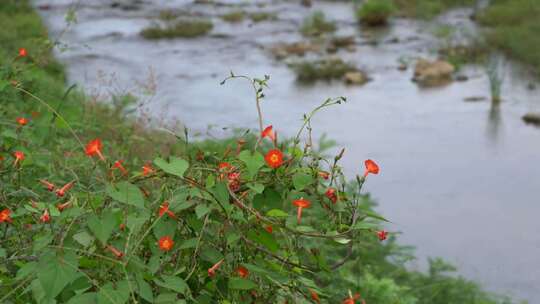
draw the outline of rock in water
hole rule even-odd
[[[538,126],[540,126],[540,112],[536,113],[529,113],[525,114],[522,118],[524,122],[528,124],[532,124]]]
[[[424,59],[419,59],[416,64],[413,80],[422,86],[437,86],[446,84],[452,81],[452,75],[455,70],[454,66],[448,62],[440,60],[433,61],[429,61]]]
[[[369,81],[369,79],[363,72],[359,71],[355,71],[351,72],[348,72],[344,74],[344,79],[345,83],[355,85],[360,85],[364,84]]]

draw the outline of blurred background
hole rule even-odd
[[[386,228],[393,232],[402,232],[400,244],[416,246],[419,259],[411,263],[410,268],[424,269],[427,257],[440,256],[458,266],[460,274],[480,282],[489,290],[536,303],[540,302],[540,222],[537,218],[540,210],[540,45],[540,0],[476,1],[472,0],[264,1],[224,1],[151,0],[111,1],[36,0],[35,4],[49,27],[51,39],[61,43],[56,56],[67,66],[70,83],[75,83],[97,100],[128,94],[138,99],[137,113],[155,127],[185,127],[200,138],[225,137],[236,129],[257,128],[257,119],[253,91],[248,82],[236,81],[219,84],[230,72],[255,77],[271,76],[263,105],[264,124],[272,124],[282,138],[294,135],[301,125],[302,117],[329,97],[346,96],[349,102],[320,112],[313,121],[313,134],[323,147],[335,143],[329,154],[344,147],[346,151],[343,161],[345,172],[350,179],[363,171],[363,159],[372,158],[381,165],[381,176],[368,180],[367,189],[379,203],[378,210],[392,222]]]

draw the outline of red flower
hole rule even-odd
[[[222,259],[219,261],[210,268],[208,270],[208,276],[212,278],[213,277],[215,276],[216,272],[216,270],[218,270],[220,266],[223,262],[224,260]]]
[[[71,205],[71,201],[69,201],[67,202],[62,204],[58,204],[57,207],[58,211],[62,212],[63,210],[67,208]]]
[[[365,161],[365,165],[366,169],[364,173],[364,177],[368,177],[367,176],[369,173],[374,174],[378,174],[379,172],[379,167],[373,160],[369,159]]]
[[[240,173],[236,172],[232,172],[227,175],[228,181],[228,187],[232,190],[230,191],[237,192],[240,188]]]
[[[276,140],[276,135],[273,129],[272,125],[269,125],[262,131],[261,136],[263,138],[267,137],[274,141]]]
[[[40,220],[41,222],[46,223],[50,221],[50,217],[48,209],[45,209],[44,212],[40,218]]]
[[[161,237],[158,242],[159,246],[159,248],[163,251],[169,251],[173,248],[174,242],[171,238],[170,236],[163,236],[165,237]]]
[[[21,163],[25,158],[25,154],[23,152],[19,151],[15,151],[13,154],[15,158],[14,164],[12,165],[16,166],[16,165]]]
[[[0,223],[7,222],[7,223],[11,223],[12,221],[11,216],[10,218],[11,212],[11,210],[7,209],[2,209],[4,210],[0,211]]]
[[[275,169],[281,166],[283,162],[283,153],[278,149],[272,149],[266,154],[265,159],[266,162],[268,166]]]
[[[17,122],[20,126],[24,126],[28,123],[28,119],[23,117],[19,117],[18,119],[17,117]]]
[[[145,164],[142,168],[143,170],[142,175],[144,176],[154,173],[155,171],[151,166],[150,164]]]
[[[320,171],[319,170],[318,175],[321,177],[326,180],[328,180],[330,173],[325,171]]]
[[[122,259],[122,258],[124,255],[125,254],[114,247],[110,245],[109,244],[106,248],[112,252],[116,257],[118,259]]]
[[[105,159],[101,151],[102,147],[102,143],[100,139],[99,138],[91,141],[87,144],[85,151],[86,155],[90,156],[91,157],[95,155],[99,155],[98,156],[101,160],[105,161]]]
[[[24,48],[20,48],[18,54],[19,52],[19,57],[26,57],[27,55],[27,50]]]
[[[114,162],[113,167],[119,169],[122,173],[123,175],[127,175],[128,173],[127,171],[122,164],[123,161],[122,160],[118,160]]]
[[[353,296],[351,295],[342,302],[342,304],[355,304],[357,299],[361,298],[360,297],[360,295],[361,294],[357,293]]]
[[[227,171],[233,168],[233,167],[230,163],[226,162],[220,162],[218,165],[219,170],[222,171]]]
[[[387,231],[383,230],[377,232],[377,235],[380,241],[383,241],[387,239],[388,233]]]
[[[73,181],[66,184],[61,188],[57,190],[56,191],[56,195],[59,197],[63,197],[68,190],[73,187],[74,181]]]
[[[236,273],[242,278],[247,278],[249,275],[249,270],[246,268],[242,266],[240,266],[236,269]]]
[[[163,216],[165,213],[171,218],[176,219],[176,218],[175,214],[171,211],[169,209],[169,204],[166,200],[160,207],[158,213],[159,213],[159,217]]]
[[[295,200],[293,201],[293,205],[297,207],[297,219],[299,225],[301,221],[302,211],[305,208],[309,208],[311,205],[311,203],[307,200],[303,198],[299,198],[301,199]]]
[[[54,190],[56,186],[50,182],[46,180],[40,180],[41,183],[45,186],[47,190],[51,192],[54,191]]]
[[[310,289],[309,289],[311,296],[312,300],[317,303],[319,304],[320,303],[320,299],[318,295],[314,290]]]
[[[330,187],[330,189],[329,187],[325,193],[325,196],[331,200],[334,204],[336,203],[338,198],[337,195],[336,190],[334,188]]]
[[[267,225],[265,228],[265,230],[269,233],[273,233],[273,227],[271,225]]]

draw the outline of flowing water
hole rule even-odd
[[[540,298],[540,223],[537,219],[540,209],[540,129],[525,125],[520,118],[526,111],[540,111],[540,89],[529,88],[530,80],[515,65],[508,63],[505,67],[502,104],[497,108],[489,102],[464,102],[464,98],[475,96],[489,97],[489,84],[484,67],[466,66],[461,73],[469,77],[468,81],[456,82],[440,88],[422,89],[411,81],[412,69],[398,71],[399,62],[422,57],[434,57],[434,50],[440,42],[432,34],[435,24],[397,18],[386,30],[370,31],[356,25],[351,3],[317,1],[311,9],[292,1],[266,1],[262,3],[227,1],[219,5],[199,4],[184,0],[124,1],[129,6],[115,5],[110,1],[40,0],[35,2],[49,27],[52,39],[59,37],[69,48],[56,54],[67,65],[69,81],[79,84],[92,94],[130,92],[150,79],[156,90],[150,106],[151,113],[161,120],[177,119],[193,130],[205,132],[209,124],[221,127],[257,128],[257,122],[253,93],[248,83],[238,80],[220,86],[219,82],[231,72],[253,76],[271,75],[270,87],[263,105],[265,123],[273,125],[283,137],[293,135],[301,123],[301,117],[328,97],[347,96],[346,104],[327,109],[314,119],[314,136],[319,137],[325,133],[347,151],[342,163],[349,178],[363,171],[363,159],[374,158],[381,166],[381,174],[369,178],[366,187],[380,203],[379,211],[393,222],[387,229],[402,232],[399,242],[417,246],[420,259],[413,267],[423,268],[427,256],[440,256],[457,265],[462,275],[480,282],[490,290],[538,303]],[[301,41],[298,28],[304,17],[317,9],[323,10],[329,18],[337,21],[339,35],[356,35],[356,52],[339,51],[338,55],[366,71],[373,80],[363,86],[347,86],[339,82],[321,82],[311,86],[298,84],[291,69],[271,55],[270,49],[275,43]],[[173,9],[182,14],[211,18],[215,26],[210,35],[201,38],[146,41],[138,33],[165,9]],[[218,16],[240,7],[247,11],[264,11],[276,13],[278,20],[255,23],[248,20],[235,24],[224,22]],[[436,21],[472,32],[476,30],[469,20],[470,11],[456,9]],[[65,13],[75,4],[78,22],[66,30]],[[220,136],[221,128],[215,128],[213,134]]]

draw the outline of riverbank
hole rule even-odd
[[[78,137],[84,144],[97,137],[104,141],[108,159],[123,159],[130,170],[137,170],[158,155],[165,157],[172,155],[195,159],[202,152],[206,162],[224,154],[227,146],[236,147],[236,139],[222,142],[211,141],[186,148],[186,142],[168,134],[146,129],[144,120],[127,115],[134,99],[117,96],[114,108],[105,105],[76,90],[71,90],[66,86],[63,68],[54,59],[47,45],[48,37],[40,19],[25,1],[8,1],[0,5],[0,39],[3,43],[0,52],[2,74],[0,86],[4,106],[0,115],[2,126],[1,134],[2,176],[2,204],[15,207],[14,223],[23,218],[30,226],[4,227],[9,237],[2,240],[0,254],[7,259],[0,266],[2,283],[0,299],[16,303],[41,302],[45,287],[41,285],[50,278],[30,275],[32,269],[32,259],[12,259],[15,253],[11,246],[23,242],[36,242],[28,257],[39,255],[44,245],[61,245],[60,239],[48,237],[34,220],[39,216],[24,210],[20,203],[46,193],[35,179],[51,175],[51,182],[69,180],[75,176],[85,182],[84,186],[77,186],[78,211],[93,214],[93,208],[102,208],[103,200],[90,201],[89,206],[81,204],[89,194],[98,197],[107,191],[99,181],[106,178],[106,173],[95,180],[89,169],[93,163],[82,153]],[[324,271],[317,277],[322,300],[333,304],[337,299],[329,297],[346,286],[358,287],[355,280],[360,279],[360,295],[370,303],[389,303],[393,301],[404,303],[446,304],[451,303],[503,303],[486,293],[475,283],[447,274],[453,269],[439,260],[432,260],[429,274],[406,270],[402,262],[411,259],[410,252],[396,243],[393,236],[390,241],[382,243],[371,235],[365,235],[354,248],[359,254],[336,273]],[[76,275],[79,284],[62,284],[57,296],[60,301],[81,301],[81,295],[88,294],[87,301],[92,304],[92,296],[104,290],[114,295],[114,303],[127,302],[122,291],[132,289],[125,286],[121,270],[108,260],[106,266],[120,273],[111,275],[116,279],[112,281],[107,270],[96,271],[102,261],[94,257],[98,255],[112,255],[100,246],[93,245],[88,232],[93,232],[91,226],[83,228],[66,240],[67,245],[88,250],[79,257],[81,272],[96,279],[87,281]],[[137,279],[138,292],[127,293],[143,303],[150,302],[147,286],[156,299],[165,294],[157,294],[164,289],[173,290],[179,295],[183,289],[162,282],[161,270],[153,281],[153,274],[146,274],[142,281]],[[222,289],[216,290],[198,283],[207,269],[201,267],[201,275],[188,280],[187,284],[200,303],[215,301]],[[12,171],[11,154],[15,149],[23,151],[26,156],[21,171]],[[248,266],[257,279],[267,276],[265,269]],[[33,293],[22,293],[5,298],[15,287],[28,288]],[[17,117],[26,117],[30,123],[17,125]],[[17,56],[20,47],[26,48],[27,56]],[[63,220],[64,214],[52,214],[53,219]],[[160,303],[172,303],[170,291],[164,301]],[[373,205],[369,196],[364,196],[367,206]],[[333,256],[337,253],[324,252],[318,256]],[[339,247],[337,252],[345,254],[345,247]],[[60,116],[52,115],[50,108],[55,109]],[[189,209],[184,216],[191,216],[193,210]],[[19,233],[19,229],[29,229],[27,233]],[[115,232],[115,237],[122,236],[122,231]],[[202,223],[194,223],[194,227],[201,227]],[[278,273],[279,264],[272,270]],[[128,220],[127,229],[133,229]],[[186,245],[183,250],[194,249]],[[263,266],[265,261],[255,260]],[[38,200],[37,204],[50,202]],[[73,272],[60,268],[68,274]],[[270,276],[274,280],[283,278]],[[265,256],[259,252],[253,255]]]

